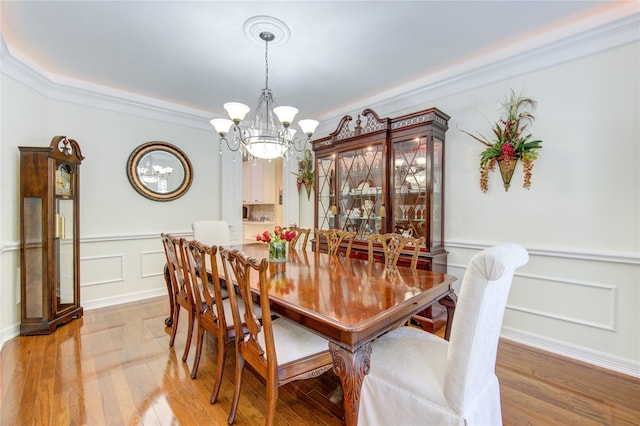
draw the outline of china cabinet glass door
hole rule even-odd
[[[418,238],[426,234],[427,220],[429,216],[428,206],[429,202],[428,181],[430,169],[427,165],[427,154],[426,137],[418,137],[404,141],[393,143],[393,162],[394,172],[391,177],[393,186],[392,201],[394,207],[392,221],[395,232],[408,236]]]
[[[330,155],[325,157],[316,158],[316,210],[317,214],[316,223],[318,229],[325,229],[336,228],[334,207],[336,202],[335,197],[335,164],[334,155]]]
[[[433,141],[432,158],[432,176],[433,182],[431,186],[432,190],[431,195],[431,213],[430,230],[429,235],[431,240],[429,249],[434,250],[440,248],[444,249],[443,237],[444,239],[443,213],[443,141],[434,137]]]
[[[423,136],[393,143],[393,163],[394,171],[391,176],[393,188],[392,194],[393,212],[392,223],[395,232],[418,238],[424,235],[429,251],[442,246],[443,232],[442,219],[443,141],[435,139],[429,147],[429,136]]]
[[[344,230],[357,233],[357,239],[365,239],[368,234],[385,232],[384,218],[380,216],[380,211],[383,204],[385,167],[383,145],[379,144],[338,153],[338,176],[337,197],[340,203],[337,207],[338,217],[338,228]]]

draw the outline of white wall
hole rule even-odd
[[[520,271],[511,293],[505,318],[505,333],[526,343],[536,336],[541,337],[541,344],[570,353],[577,347],[585,347],[584,359],[601,358],[611,366],[638,370],[640,355],[640,304],[638,256],[640,252],[640,176],[638,167],[640,134],[639,44],[635,43],[527,74],[435,102],[453,117],[447,148],[446,234],[452,253],[450,264],[462,267],[470,254],[467,245],[514,241],[527,247],[533,253],[529,265]],[[483,195],[477,188],[477,157],[483,146],[456,130],[458,126],[467,130],[489,129],[478,112],[492,118],[496,96],[507,87],[521,89],[539,102],[532,134],[544,141],[534,172],[531,190],[521,189],[522,171],[517,170],[509,192],[503,191],[499,172],[492,173],[489,193]]]
[[[2,75],[3,120],[2,125],[2,214],[2,306],[1,327],[3,342],[17,333],[20,319],[19,302],[19,155],[17,147],[21,145],[48,146],[53,135],[65,135],[78,141],[85,159],[80,168],[81,301],[85,309],[167,293],[162,274],[164,255],[159,237],[161,232],[190,234],[192,220],[220,218],[220,181],[217,143],[210,131],[71,103],[48,99],[10,77]],[[149,141],[165,141],[179,147],[191,161],[193,169],[193,184],[185,195],[172,202],[156,202],[140,196],[129,183],[126,172],[127,158],[138,145]]]
[[[636,41],[584,56],[559,60],[509,74],[509,68],[488,71],[483,82],[421,90],[374,105],[362,105],[353,115],[370,106],[383,118],[434,106],[452,116],[446,144],[446,217],[445,244],[449,252],[449,272],[461,278],[469,258],[484,247],[511,240],[528,248],[532,260],[515,276],[502,336],[638,376],[640,361],[640,240],[639,107],[640,43]],[[44,97],[10,77],[2,76],[2,204],[1,265],[2,341],[14,336],[19,323],[18,286],[18,240],[17,145],[47,145],[52,135],[63,134],[78,140],[86,157],[81,170],[82,301],[87,308],[166,292],[160,274],[163,261],[158,234],[163,231],[188,233],[191,220],[220,215],[218,156],[212,132],[195,126],[185,126]],[[480,193],[478,181],[478,159],[483,147],[458,129],[489,133],[490,121],[496,121],[505,92],[512,88],[539,101],[532,133],[544,143],[535,165],[531,190],[521,189],[522,171],[516,170],[510,191],[504,192],[498,172],[491,173],[488,194]],[[136,146],[149,140],[164,140],[182,148],[194,164],[194,184],[184,198],[168,203],[153,202],[138,195],[127,182],[125,167],[127,157]],[[313,206],[300,196],[300,225],[313,226]],[[316,137],[326,135],[337,126],[340,115],[322,123]]]

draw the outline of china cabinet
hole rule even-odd
[[[48,147],[19,147],[20,155],[21,265],[21,320],[20,333],[24,335],[52,333],[58,325],[83,315],[83,309],[80,305],[79,250],[79,170],[83,157],[76,141],[63,136],[55,136]]]
[[[446,252],[444,246],[444,146],[449,117],[438,109],[433,108],[394,118],[381,118],[372,109],[366,109],[357,118],[354,126],[350,127],[352,116],[344,116],[335,131],[326,137],[313,141],[316,166],[315,192],[316,196],[314,224],[316,229],[326,229],[335,228],[358,233],[352,250],[353,256],[366,258],[368,247],[365,236],[374,233],[395,232],[414,237],[424,236],[426,241],[421,249],[419,267],[431,270],[446,272]],[[403,256],[399,264],[410,264],[410,256]]]

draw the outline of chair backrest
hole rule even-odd
[[[425,243],[425,237],[418,238],[408,237],[395,233],[387,233],[385,234],[373,234],[368,236],[368,258],[369,262],[375,261],[373,248],[376,241],[380,242],[383,249],[384,262],[386,267],[395,267],[402,252],[408,246],[413,246],[413,251],[411,265],[411,269],[416,269],[417,265],[420,248]]]
[[[268,285],[266,272],[269,265],[267,258],[259,259],[248,257],[243,253],[237,250],[228,250],[221,246],[220,251],[223,262],[224,273],[226,282],[236,282],[244,307],[244,318],[241,318],[236,292],[229,290],[229,297],[231,304],[236,336],[243,336],[242,327],[244,323],[247,334],[242,340],[236,337],[236,349],[243,357],[262,377],[266,377],[268,370],[276,371],[278,367],[275,348],[268,292]],[[251,291],[252,283],[261,290],[259,295],[261,314],[259,315],[254,304]],[[264,340],[264,348],[260,343],[259,336],[262,332]]]
[[[473,395],[481,392],[488,383],[495,379],[495,363],[499,337],[508,296],[515,270],[528,262],[528,252],[522,247],[515,244],[503,244],[482,251],[472,258],[464,275],[453,321],[447,359],[445,386],[445,396],[450,405],[458,412],[465,412],[465,402],[474,400]]]
[[[290,228],[295,231],[296,235],[289,243],[289,248],[292,249],[297,248],[302,250],[306,250],[308,239],[312,228],[300,228],[296,226]],[[297,247],[299,239],[303,237],[300,247]]]
[[[318,240],[316,246],[316,250],[318,250],[321,242],[321,238],[323,235],[326,239],[328,247],[328,254],[333,255],[343,255],[340,252],[340,247],[343,241],[347,241],[347,247],[344,253],[345,258],[350,256],[353,241],[358,233],[354,232],[351,232],[334,229],[322,230],[316,229],[315,234]]]
[[[178,238],[170,234],[161,233],[161,237],[167,261],[166,267],[168,268],[168,272],[173,293],[178,294],[182,290],[186,291],[184,282],[183,271],[181,268],[181,260],[179,252],[179,238]]]
[[[228,222],[220,220],[206,220],[204,221],[194,221],[192,224],[193,235],[194,239],[206,245],[213,246],[226,246],[230,245],[230,240],[231,240]]]
[[[218,251],[216,246],[208,246],[196,240],[189,241],[183,240],[181,245],[182,251],[189,275],[189,279],[187,283],[190,291],[189,295],[198,315],[211,315],[214,323],[221,324],[221,327],[226,328],[226,320],[223,305],[222,303],[215,303],[215,301],[223,301],[223,296],[219,276],[218,266],[216,260]],[[210,288],[214,289],[211,295]]]

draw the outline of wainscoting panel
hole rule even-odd
[[[140,273],[141,277],[145,278],[163,275],[164,266],[166,263],[166,258],[165,254],[163,250],[159,250],[155,251],[148,251],[140,253],[140,267],[141,265]]]
[[[530,257],[528,264],[516,271],[507,304],[501,336],[519,342],[640,378],[640,365],[638,361],[639,335],[637,329],[640,317],[637,311],[637,302],[640,298],[640,262],[637,256],[625,253],[577,252],[555,249],[526,247]],[[448,243],[448,273],[459,277],[454,286],[460,286],[469,261],[477,253],[491,245],[467,242]]]
[[[523,312],[589,327],[593,327],[611,331],[615,331],[615,322],[617,305],[617,286],[608,284],[586,282],[529,274],[516,274],[515,283],[512,287],[506,309]],[[561,304],[549,303],[550,295],[555,300],[573,301],[575,303],[565,303]],[[594,310],[594,306],[600,307]]]
[[[124,265],[123,267],[124,257],[123,253],[111,255],[84,257],[80,259],[80,267],[81,287],[85,287],[120,282],[124,281]]]

